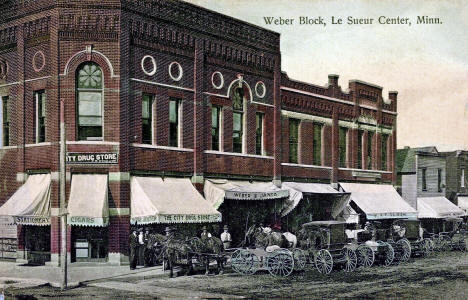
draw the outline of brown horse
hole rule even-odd
[[[204,264],[205,268],[205,275],[209,274],[210,257],[214,257],[217,263],[217,271],[219,275],[223,274],[224,270],[224,258],[222,254],[223,250],[224,250],[222,241],[219,238],[211,236],[212,237],[206,237],[202,239],[197,237],[191,239],[190,244],[193,250],[197,252],[197,256],[198,260]]]
[[[185,275],[189,275],[193,272],[193,268],[192,259],[194,255],[194,251],[189,243],[179,238],[173,236],[169,236],[166,241],[164,250],[164,256],[167,261],[170,272],[170,277],[173,278],[173,270],[174,266],[179,266],[183,267],[187,269]]]
[[[290,242],[283,233],[274,231],[266,230],[259,226],[253,225],[247,230],[246,237],[246,245],[250,246],[254,245],[257,248],[264,248],[275,245],[281,248],[292,248],[294,243]]]

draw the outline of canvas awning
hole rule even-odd
[[[271,182],[255,182],[251,183],[246,181],[231,181],[222,179],[218,180],[210,180],[205,180],[204,191],[205,197],[213,207],[218,208],[222,204],[225,199],[234,200],[270,200],[286,198],[289,196],[288,190],[279,188]]]
[[[367,219],[385,219],[408,218],[417,219],[417,211],[410,206],[397,192],[392,185],[376,184],[346,183],[340,183],[340,185],[344,191],[351,193],[351,201],[355,203],[366,215]]]
[[[282,182],[282,188],[289,191],[289,198],[281,214],[283,217],[290,213],[299,203],[304,196],[308,194],[317,194],[328,195],[333,198],[330,200],[333,201],[332,206],[331,213],[333,218],[336,218],[348,203],[350,195],[349,193],[345,193],[339,192],[333,188],[330,184],[312,183],[288,182]]]
[[[455,217],[459,217],[465,215],[464,211],[451,202],[445,197],[422,197],[417,199],[418,218],[434,218],[434,219]]]
[[[196,189],[188,178],[171,178],[151,177],[141,177],[133,176],[131,179],[131,224],[137,224],[164,223],[190,223],[221,222],[221,214],[206,201]]]
[[[73,174],[71,181],[71,187],[68,205],[68,217],[67,215],[68,224],[80,226],[96,226],[100,227],[107,226],[109,218],[108,197],[108,178],[107,174]]]
[[[466,216],[467,214],[468,216],[468,196],[459,196],[457,197],[458,201],[458,207],[464,211]]]
[[[0,216],[7,216],[11,223],[27,225],[36,225],[41,226],[50,225],[50,187],[51,179],[50,174],[35,174],[33,175],[29,175],[26,181],[10,198],[7,202],[0,207]]]

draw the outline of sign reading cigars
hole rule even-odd
[[[69,164],[118,164],[118,153],[113,152],[91,153],[68,152],[66,156],[66,163]]]

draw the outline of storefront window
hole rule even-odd
[[[289,162],[292,163],[298,163],[298,152],[299,132],[299,128],[300,120],[294,119],[289,119]]]
[[[78,140],[103,140],[102,121],[102,91],[103,87],[102,72],[101,68],[96,63],[88,62],[81,65],[77,72],[77,87],[78,109]]]
[[[339,167],[344,168],[347,166],[347,137],[348,129],[344,127],[340,127],[339,130]]]
[[[39,91],[34,93],[35,105],[35,114],[34,118],[35,134],[35,139],[36,143],[46,142],[45,141],[45,128],[46,106],[46,96],[45,91]]]
[[[149,94],[143,94],[142,99],[142,118],[141,116],[142,123],[142,143],[147,144],[152,144],[153,129],[152,128],[152,111],[153,99],[154,99],[153,95]]]

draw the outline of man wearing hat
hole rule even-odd
[[[171,227],[167,226],[165,229],[165,234],[167,238],[168,236],[168,238],[172,236],[173,234],[173,229]]]
[[[223,245],[225,250],[229,248],[231,248],[230,247],[232,240],[231,235],[228,231],[228,226],[226,225],[224,225],[224,230],[221,234],[220,238],[223,243]]]
[[[202,227],[201,239],[202,241],[207,239],[211,238],[211,234],[207,231],[207,227],[205,226]]]
[[[136,229],[135,231],[134,229],[130,235],[130,269],[133,270],[136,268],[137,263],[138,243],[138,237]]]

